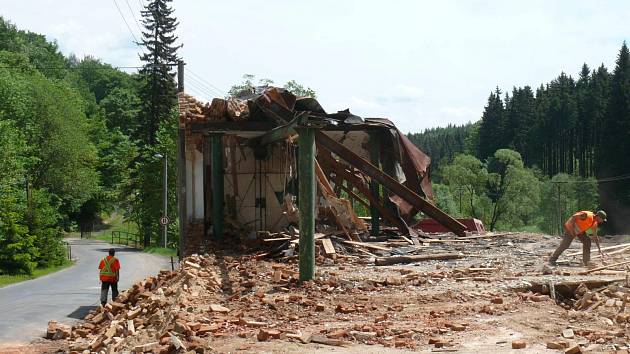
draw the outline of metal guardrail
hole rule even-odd
[[[140,235],[123,231],[111,231],[111,244],[123,244],[127,246],[133,246],[135,249],[144,244],[140,238]]]

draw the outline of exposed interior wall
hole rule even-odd
[[[230,147],[226,148],[226,168],[224,177],[226,205],[234,205],[236,221],[254,231],[266,230],[276,232],[286,227],[290,221],[283,212],[284,195],[290,192],[286,187],[295,176],[295,170],[293,158],[287,151],[286,145],[282,144],[270,146],[267,155],[267,159],[256,159],[254,150],[241,143],[235,150],[234,164],[232,164]],[[236,176],[236,189],[234,183],[234,172]]]

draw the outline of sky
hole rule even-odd
[[[220,97],[245,74],[271,79],[280,86],[291,79],[315,90],[322,106],[329,112],[350,108],[351,112],[364,117],[382,117],[391,119],[404,132],[419,132],[427,128],[472,122],[480,119],[489,94],[497,86],[504,92],[516,86],[537,86],[550,81],[563,72],[577,77],[583,63],[596,67],[603,64],[611,70],[623,41],[630,39],[630,2],[626,0],[615,1],[545,0],[510,1],[444,0],[437,1],[327,0],[221,1],[175,0],[171,4],[180,23],[177,32],[182,48],[179,53],[186,63],[186,91],[203,100]],[[140,39],[140,7],[148,0],[0,0],[0,15],[20,28],[43,34],[57,42],[63,54],[91,55],[115,66],[140,66],[134,36]]]

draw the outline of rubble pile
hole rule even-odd
[[[295,351],[311,342],[325,352],[327,346],[377,345],[413,350],[448,351],[479,348],[479,341],[486,341],[485,352],[502,352],[498,349],[542,352],[547,349],[579,353],[588,350],[628,350],[628,315],[624,309],[628,288],[616,279],[605,280],[593,274],[581,275],[578,267],[557,268],[549,271],[540,265],[540,249],[549,249],[550,237],[511,234],[500,237],[476,238],[461,242],[437,242],[422,246],[427,254],[462,254],[459,258],[448,260],[427,260],[405,265],[377,266],[369,255],[355,251],[370,248],[345,243],[332,237],[336,253],[329,256],[321,243],[317,257],[318,271],[315,281],[300,283],[296,255],[281,254],[270,260],[271,254],[263,249],[248,255],[224,250],[212,255],[193,255],[182,260],[181,267],[175,271],[164,271],[135,285],[112,302],[91,312],[84,321],[70,328],[53,322],[49,325],[48,338],[68,341],[68,350],[77,353],[151,352],[155,353],[196,352],[273,351],[290,346]],[[370,250],[378,254],[396,254],[398,248],[412,247],[395,240],[401,245],[366,242],[389,250]],[[555,291],[539,285],[555,283]],[[283,235],[288,243],[296,237]],[[542,313],[546,321],[539,321]]]
[[[162,271],[156,276],[136,284],[130,289],[121,293],[117,299],[87,314],[84,323],[75,326],[65,335],[57,335],[54,339],[71,338],[69,349],[76,352],[115,352],[124,351],[165,353],[182,350],[201,352],[212,351],[212,339],[230,337],[251,338],[257,341],[282,340],[340,346],[355,342],[401,347],[414,348],[420,343],[426,344],[431,339],[436,347],[452,344],[432,337],[441,333],[465,330],[470,324],[466,322],[453,323],[445,318],[454,311],[437,311],[415,316],[403,311],[410,305],[409,294],[415,288],[449,276],[438,272],[420,273],[407,268],[395,269],[373,279],[374,274],[358,274],[354,277],[340,276],[354,262],[350,256],[338,255],[335,260],[320,257],[318,261],[331,265],[314,282],[298,283],[297,265],[289,258],[287,264],[257,260],[255,256],[223,257],[205,255],[188,257],[182,263],[182,268],[174,272]],[[432,323],[432,328],[418,327],[417,320],[424,317]],[[432,298],[416,296],[412,302],[428,303]],[[388,294],[386,301],[373,299],[376,293]],[[469,270],[459,270],[454,274],[462,274]],[[449,293],[446,297],[455,298],[455,294]]]

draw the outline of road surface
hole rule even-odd
[[[83,317],[88,311],[99,305],[100,284],[98,277],[98,263],[102,257],[106,256],[111,244],[96,240],[68,239],[72,249],[72,257],[77,261],[74,266],[43,277],[0,288],[0,343],[26,343],[44,336],[48,321],[53,320],[68,324],[72,323]],[[134,249],[116,245],[116,256],[121,263],[119,291],[126,289],[136,282],[149,276],[157,274],[160,269],[170,269],[170,258],[140,252]]]

